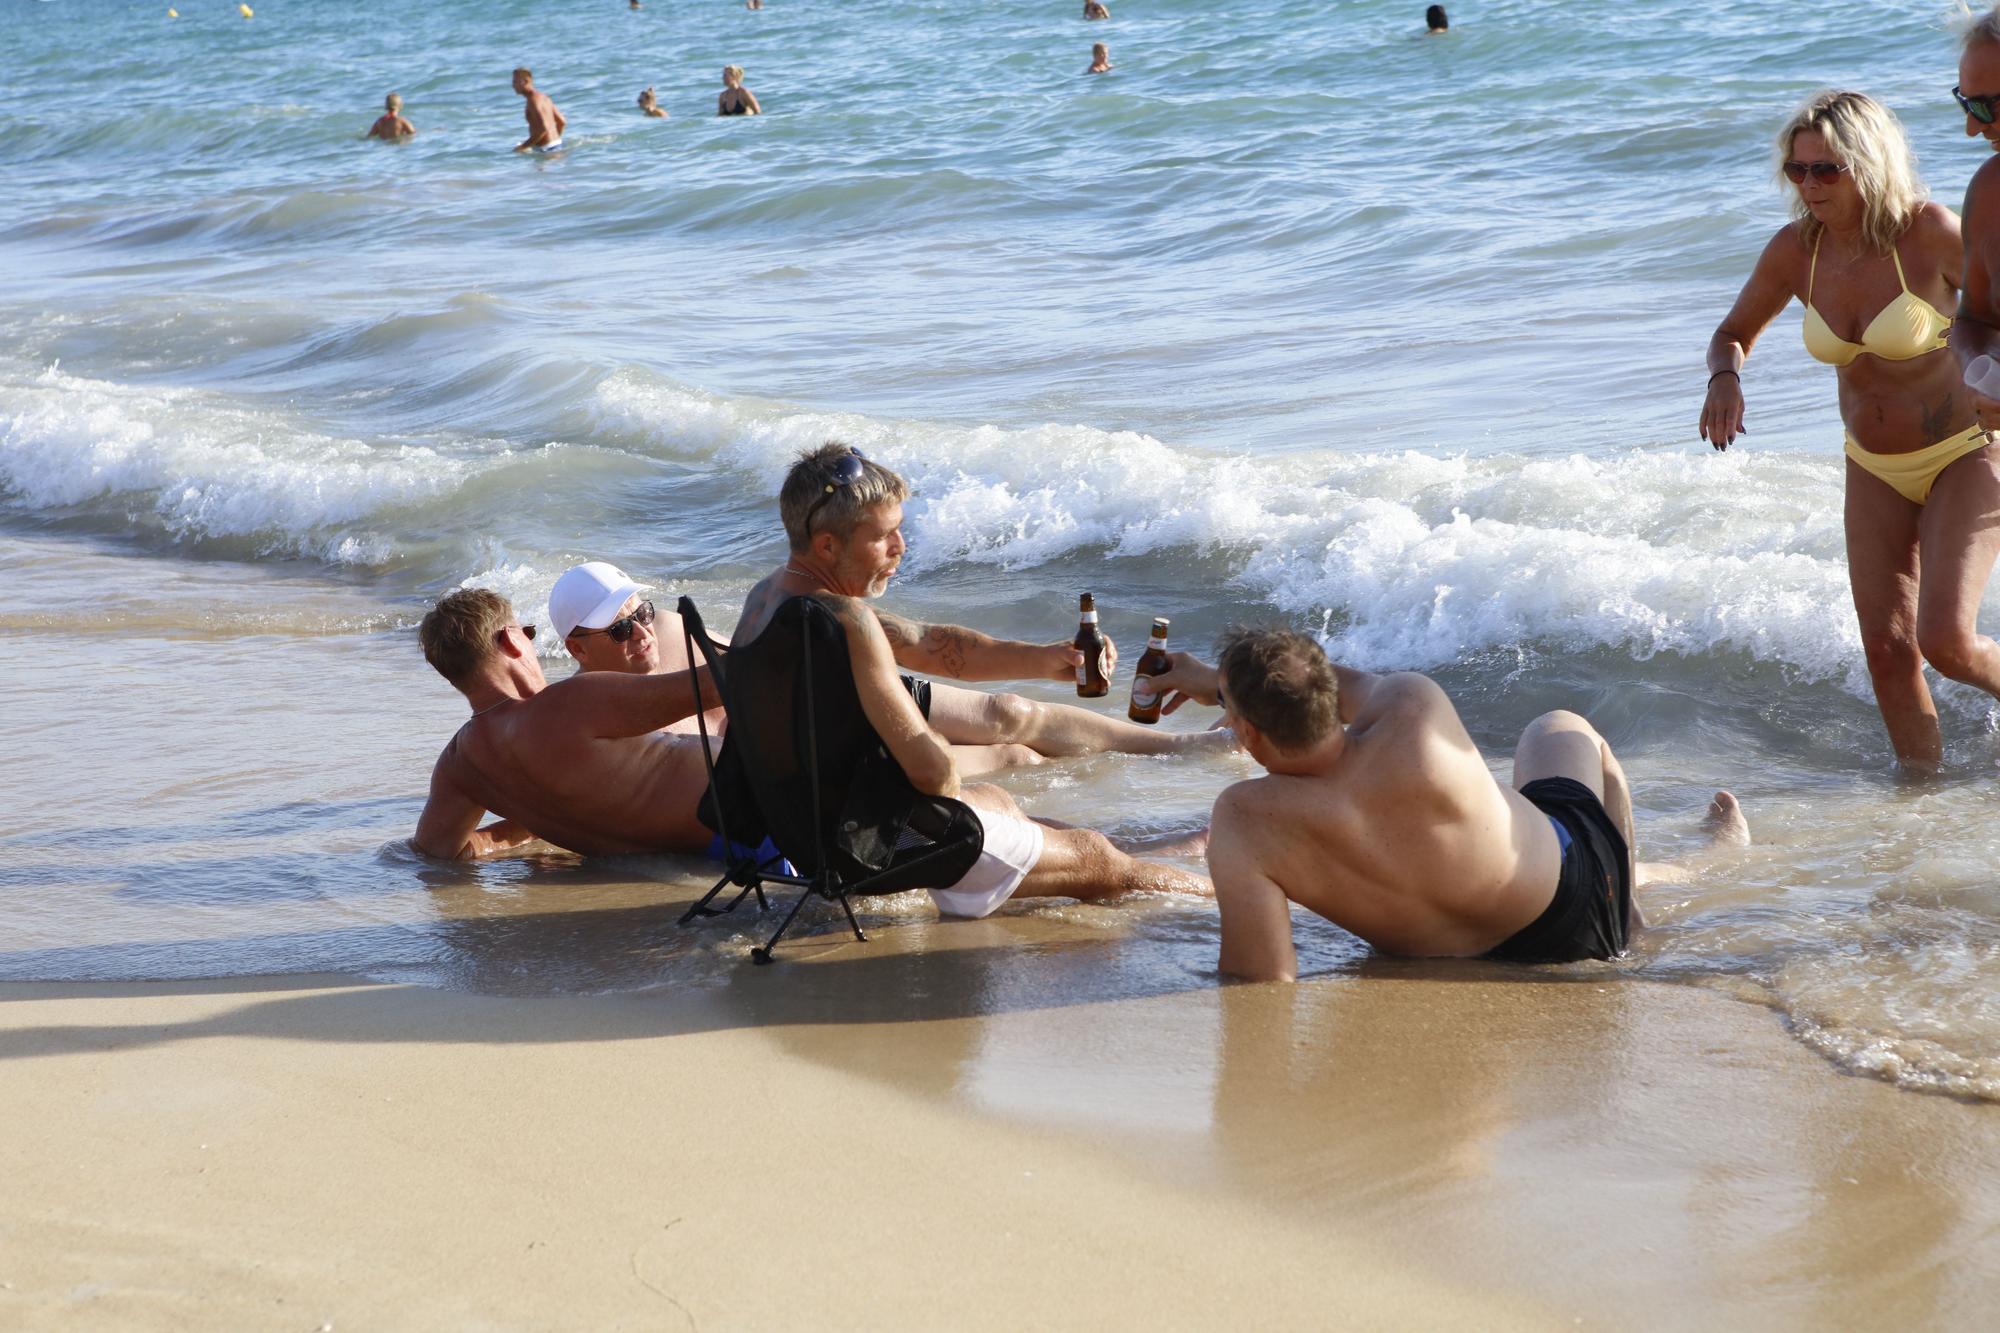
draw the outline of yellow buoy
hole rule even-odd
[[[239,4],[239,11],[242,17],[246,19],[250,19],[254,16],[253,11],[247,3]]]

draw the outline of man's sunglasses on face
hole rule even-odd
[[[1964,94],[1959,86],[1954,86],[1952,94],[1966,115],[1982,124],[1993,124],[2000,113],[2000,94],[1970,95]]]
[[[654,603],[645,601],[629,615],[615,620],[602,629],[589,629],[579,628],[573,631],[573,636],[580,637],[596,634],[605,634],[615,643],[626,643],[633,635],[637,626],[650,627],[654,622],[656,614]]]

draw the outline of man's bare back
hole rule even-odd
[[[548,149],[560,146],[566,127],[566,119],[556,107],[549,96],[534,87],[532,73],[525,69],[516,69],[513,81],[514,90],[524,97],[528,137],[514,148],[516,152],[534,149]]]
[[[1208,855],[1222,917],[1221,970],[1252,979],[1291,979],[1297,971],[1288,906],[1296,901],[1387,952],[1419,956],[1491,956],[1517,961],[1564,961],[1617,954],[1639,922],[1630,891],[1639,881],[1627,780],[1608,744],[1579,714],[1554,711],[1529,724],[1516,750],[1513,788],[1497,783],[1442,689],[1418,673],[1372,675],[1333,667],[1312,638],[1282,630],[1233,635],[1218,670],[1176,653],[1172,670],[1154,679],[1173,711],[1188,697],[1222,705],[1245,747],[1271,775],[1226,788],[1215,804]],[[1733,798],[1723,791],[1710,809],[1711,832],[1718,841],[1747,842],[1749,833]]]
[[[433,800],[442,788],[458,793],[465,802],[528,828],[545,841],[584,854],[703,850],[713,837],[694,813],[708,782],[699,739],[663,732],[612,738],[575,734],[554,696],[568,681],[527,700],[470,720],[443,749],[432,778]]]
[[[1486,951],[1535,918],[1552,897],[1560,853],[1549,819],[1522,797],[1498,785],[1440,687],[1416,673],[1371,677],[1348,672],[1341,698],[1355,700],[1340,762],[1325,774],[1273,774],[1229,787],[1217,804],[1210,849],[1246,862],[1289,897],[1388,952],[1417,955],[1471,955]]]

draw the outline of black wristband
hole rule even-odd
[[[1725,369],[1714,372],[1708,379],[1708,384],[1712,386],[1713,380],[1723,374],[1728,374],[1735,375],[1741,383],[1741,377],[1740,372],[1734,369]]]

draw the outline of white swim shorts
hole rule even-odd
[[[982,822],[985,834],[981,855],[968,872],[950,888],[929,890],[940,914],[973,919],[986,917],[1007,901],[1040,858],[1044,845],[1044,827],[1017,813],[994,811],[976,804],[973,808]]]

